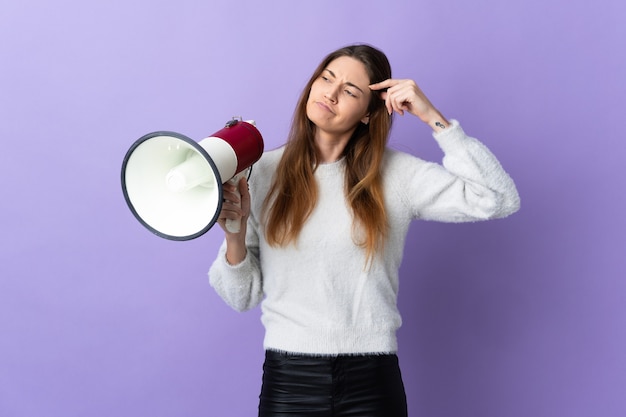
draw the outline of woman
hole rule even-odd
[[[409,223],[414,219],[460,222],[504,217],[518,210],[519,199],[514,183],[486,147],[466,135],[456,121],[447,121],[412,80],[394,80],[385,54],[367,45],[352,45],[333,52],[322,61],[307,84],[297,105],[289,139],[285,146],[265,153],[256,165],[248,186],[242,179],[240,199],[227,185],[219,222],[225,231],[225,240],[209,272],[211,285],[228,304],[240,312],[262,303],[262,320],[266,331],[264,345],[266,352],[259,416],[406,416],[406,399],[396,354],[396,332],[402,322],[397,307],[398,273]],[[386,147],[393,113],[410,113],[429,125],[445,156],[441,166]],[[228,233],[224,226],[225,219],[242,219],[242,228],[239,234]]]

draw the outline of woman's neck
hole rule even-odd
[[[351,137],[353,132],[347,132],[339,135],[326,132],[321,132],[318,130],[315,135],[315,142],[320,158],[320,163],[331,163],[340,159],[343,155],[344,150]]]

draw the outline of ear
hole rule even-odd
[[[370,124],[369,123],[370,114],[369,113],[367,114],[361,119],[361,123],[365,124],[366,125]]]

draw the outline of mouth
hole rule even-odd
[[[315,104],[323,110],[324,110],[333,114],[335,114],[333,110],[327,105],[323,102],[319,101],[315,101]]]

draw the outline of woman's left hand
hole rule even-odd
[[[414,115],[424,122],[428,124],[436,130],[448,127],[449,123],[437,109],[432,104],[426,96],[413,80],[409,79],[389,79],[369,86],[371,90],[377,91],[384,90],[380,92],[381,98],[385,101],[385,105],[389,114],[396,112],[402,116],[405,111]]]

